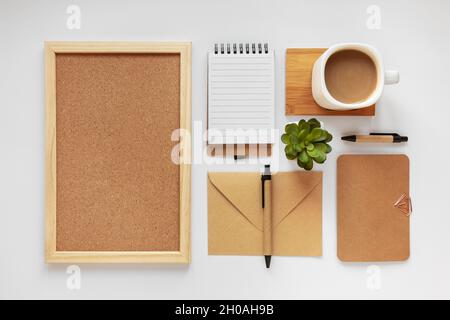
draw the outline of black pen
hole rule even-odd
[[[265,259],[266,268],[270,268],[271,259],[272,251],[272,203],[271,180],[272,176],[270,170],[270,165],[265,165],[265,169],[263,175],[261,176],[262,184],[262,197],[263,219],[263,252]]]
[[[399,143],[406,142],[408,141],[408,137],[404,136],[400,136],[399,134],[395,133],[370,133],[370,135],[353,135],[342,137],[341,139],[345,141],[360,143]]]

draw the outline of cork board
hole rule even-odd
[[[340,111],[334,110],[330,110],[320,107],[315,101],[312,94],[311,82],[312,78],[312,71],[315,61],[327,50],[322,48],[315,48],[311,49],[305,48],[291,48],[286,50],[286,104],[285,111],[286,115],[305,115],[338,116],[375,116],[375,105],[365,108],[353,110]]]
[[[190,188],[190,167],[172,160],[172,151],[179,141],[172,141],[172,133],[179,128],[190,130],[190,103],[188,99],[189,84],[190,44],[178,44],[104,43],[97,44],[68,43],[47,43],[47,88],[53,88],[55,92],[48,92],[47,112],[51,114],[48,122],[50,133],[50,163],[54,151],[54,161],[48,170],[56,174],[48,179],[53,183],[46,192],[53,194],[47,209],[47,261],[52,262],[114,262],[189,262],[188,223]],[[184,141],[184,145],[180,146],[185,157],[190,155],[190,141]]]

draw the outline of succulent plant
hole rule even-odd
[[[321,123],[316,119],[314,118],[307,121],[305,120],[301,120],[297,123],[293,123],[286,125],[284,133],[281,138],[282,142],[286,145],[285,149],[286,157],[290,160],[297,160],[298,166],[308,171],[309,171],[313,168],[314,162],[321,164],[325,162],[327,158],[327,154],[331,152],[332,148],[328,143],[333,139],[332,135],[327,131],[321,128]]]

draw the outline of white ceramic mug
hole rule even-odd
[[[384,70],[383,60],[377,49],[367,44],[351,43],[345,44],[338,44],[331,47],[323,53],[319,59],[314,63],[312,74],[312,91],[315,101],[323,108],[334,110],[350,110],[368,107],[376,103],[379,99],[383,91],[385,84],[395,84],[399,82],[399,72],[392,70]],[[356,50],[364,53],[372,59],[377,69],[377,84],[371,95],[366,100],[355,103],[346,103],[336,100],[329,92],[326,85],[325,76],[325,70],[328,59],[335,53],[344,50]]]

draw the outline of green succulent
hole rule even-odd
[[[301,120],[297,123],[293,123],[286,125],[284,133],[281,138],[282,142],[286,145],[285,149],[286,157],[290,160],[297,160],[298,166],[308,171],[312,170],[314,162],[321,164],[325,162],[327,158],[327,154],[331,152],[332,148],[328,143],[333,139],[332,135],[327,131],[321,128],[321,123],[316,119],[314,118],[307,121],[305,120]]]

